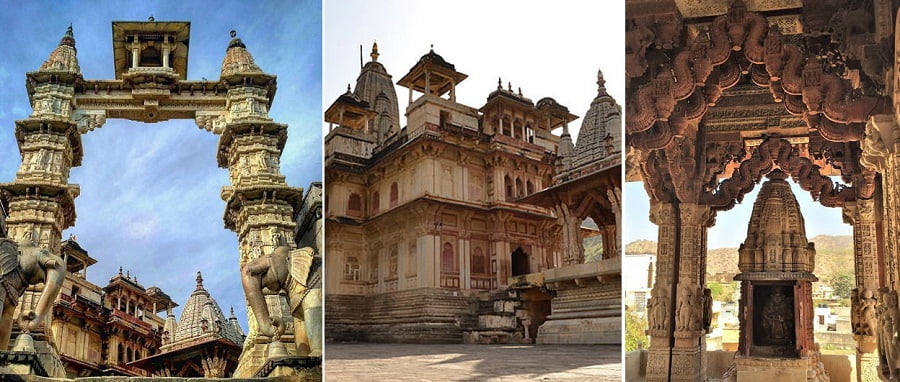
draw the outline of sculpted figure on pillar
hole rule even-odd
[[[897,304],[897,295],[895,291],[890,291],[886,288],[880,288],[880,300],[878,306],[878,315],[879,320],[878,333],[878,343],[879,353],[883,364],[889,371],[889,376],[892,381],[897,377],[898,355],[898,341],[896,335],[896,329],[897,319],[900,315]]]
[[[695,326],[694,321],[697,321],[696,306],[695,304],[696,300],[691,286],[685,286],[680,288],[681,289],[678,300],[678,308],[676,314],[677,321],[676,328],[679,331],[688,331],[693,330]]]
[[[668,292],[665,287],[659,286],[657,285],[652,292],[652,297],[650,301],[649,318],[649,325],[652,330],[666,330],[668,326]]]
[[[858,290],[854,290],[852,297],[853,313],[851,317],[855,335],[872,336],[876,334],[877,325],[876,310],[876,299],[873,291],[865,288],[858,288]]]

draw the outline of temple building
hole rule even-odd
[[[457,102],[456,89],[468,76],[431,49],[396,83],[409,91],[405,128],[399,125],[398,104],[392,76],[379,61],[378,46],[373,44],[370,61],[364,65],[352,91],[350,86],[324,112],[330,128],[325,140],[326,340],[425,343],[522,343],[541,342],[541,325],[549,317],[565,321],[566,299],[596,299],[591,313],[571,315],[605,321],[590,329],[599,333],[588,339],[601,343],[619,343],[619,272],[616,219],[609,197],[606,190],[616,188],[620,164],[609,145],[619,139],[619,110],[604,91],[584,122],[584,146],[573,147],[567,125],[578,118],[550,97],[535,102],[501,80],[480,109]],[[592,180],[598,199],[567,216],[564,225],[554,205],[537,204],[524,198],[547,188],[598,172],[604,174]],[[588,216],[603,226],[605,248],[602,261],[584,265],[581,224]],[[552,317],[551,284],[562,292],[585,286],[583,291],[558,299],[558,316]],[[566,340],[547,328],[547,342],[575,342],[574,337]],[[546,273],[569,266],[581,267],[579,272]],[[551,132],[563,128],[563,138]]]
[[[649,349],[627,356],[641,361],[628,363],[627,378],[651,381],[762,381],[766,380],[849,381],[895,380],[898,376],[897,291],[900,286],[898,223],[900,219],[898,206],[897,85],[896,4],[889,1],[742,1],[626,0],[626,181],[642,181],[646,195],[626,195],[626,199],[649,197],[650,219],[658,228],[656,273],[648,309]],[[853,231],[855,287],[851,301],[855,354],[822,354],[813,339],[809,284],[814,281],[815,247],[806,240],[801,214],[788,188],[788,178],[825,207],[838,208]],[[748,236],[740,251],[737,280],[741,282],[740,340],[737,352],[705,350],[705,337],[710,323],[710,290],[707,286],[707,231],[767,176],[748,224]]]
[[[129,376],[144,376],[149,374],[128,364],[134,361],[159,353],[166,320],[157,314],[178,306],[158,287],[146,288],[138,283],[136,275],[121,271],[110,279],[107,285],[102,287],[87,280],[87,269],[97,261],[72,238],[62,242],[60,246],[67,269],[62,289],[53,307],[49,326],[52,337],[49,341],[57,352],[66,376],[77,377],[110,375]],[[27,295],[22,298],[21,307],[33,308],[34,300]]]
[[[232,308],[229,317],[225,317],[218,304],[203,286],[202,274],[198,270],[196,280],[196,287],[184,305],[180,318],[176,320],[171,310],[167,308],[167,317],[164,322],[161,335],[162,342],[158,353],[131,362],[129,366],[146,370],[151,375],[165,377],[200,377],[217,378],[230,377],[236,368],[245,337]]]

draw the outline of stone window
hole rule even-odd
[[[473,274],[483,274],[487,273],[487,258],[480,247],[476,247],[473,251],[472,258],[472,270],[471,268]]]
[[[523,196],[525,191],[523,185],[523,184],[520,178],[516,178],[515,184],[516,196],[521,197]]]
[[[526,183],[526,195],[530,195],[534,193],[534,184],[529,180],[527,180]]]
[[[390,192],[390,205],[391,207],[395,207],[398,203],[399,197],[399,191],[397,182],[393,182],[391,185]]]
[[[347,258],[347,260],[344,266],[344,280],[351,281],[360,281],[360,265],[358,259],[352,256]]]
[[[441,256],[442,272],[449,273],[458,273],[456,266],[456,259],[455,252],[453,246],[450,242],[446,242],[443,247],[443,250]]]
[[[535,135],[534,130],[529,126],[527,126],[526,129],[526,140],[530,143],[534,143],[534,139]]]
[[[507,174],[504,178],[504,183],[506,191],[506,199],[508,200],[512,200],[514,196],[514,192],[513,185],[511,179]]]
[[[148,46],[142,50],[140,60],[140,67],[162,67],[162,56],[160,52],[156,47]]]
[[[125,353],[124,348],[122,344],[118,344],[117,360],[119,364],[125,363]]]
[[[359,194],[355,193],[351,193],[349,197],[347,208],[347,215],[352,216],[361,216],[362,212],[362,203]]]
[[[372,196],[372,202],[371,200],[372,210],[372,214],[373,214],[377,213],[380,208],[380,193],[377,191],[375,191]]]

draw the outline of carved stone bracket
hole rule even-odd
[[[84,134],[88,132],[101,127],[105,124],[107,117],[106,110],[84,110],[76,109],[73,113],[72,119],[76,124],[79,133]]]
[[[208,131],[218,135],[225,131],[224,130],[226,125],[226,112],[215,112],[197,111],[195,117],[195,121],[200,129]]]

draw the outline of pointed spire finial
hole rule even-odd
[[[349,95],[350,91],[350,85],[348,82],[347,87],[347,92]]]
[[[432,44],[434,43],[430,44],[430,52],[433,53],[434,51],[434,44]]]
[[[370,56],[371,57],[373,62],[376,62],[379,56],[377,41],[376,40],[373,44],[372,49]]]
[[[498,90],[502,90],[502,77],[498,77],[498,84],[497,88]]]
[[[598,92],[604,92],[605,90],[605,80],[603,75],[602,70],[598,70],[597,76]]]
[[[71,25],[71,22],[64,35],[61,39],[59,44],[60,46],[65,45],[70,46],[74,48],[75,46],[75,42],[72,23]]]
[[[518,87],[518,94],[521,98],[523,96],[522,92],[521,87]]]
[[[203,288],[203,283],[202,285],[203,280],[202,275],[200,271],[197,272],[196,280],[197,286],[196,284],[196,289],[198,290],[202,290]]]
[[[155,22],[155,20],[154,15],[153,17],[152,15],[148,17],[148,21],[151,22]]]
[[[511,82],[508,82],[508,91],[511,92],[512,92],[512,89]]]
[[[230,308],[230,317],[235,317],[234,309],[232,305]]]
[[[237,34],[236,30],[231,30],[230,32],[230,36],[231,38],[235,38],[237,35]]]
[[[122,276],[123,272],[123,268],[121,265],[119,268],[118,275],[121,276]]]

